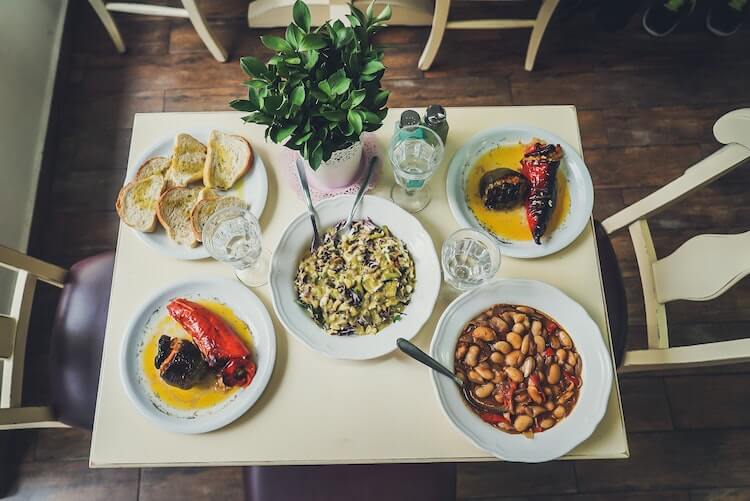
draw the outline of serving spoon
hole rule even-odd
[[[340,236],[350,230],[357,210],[366,191],[375,166],[378,160],[378,156],[374,155],[369,161],[365,176],[359,188],[349,215],[344,225],[337,230],[337,236]]]
[[[313,205],[305,171],[305,166],[300,155],[298,155],[296,161],[296,168],[305,197],[308,211],[313,229],[313,235],[311,243],[311,252],[314,252],[319,245],[321,240],[317,225],[317,214]]]
[[[407,355],[439,373],[451,379],[462,391],[467,400],[476,408],[487,411],[500,414],[508,411],[504,406],[489,404],[478,399],[471,391],[470,386],[439,362],[409,341],[403,338],[397,338],[397,344],[398,348]]]

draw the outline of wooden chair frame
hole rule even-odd
[[[724,146],[713,154],[687,169],[683,175],[646,197],[603,221],[603,228],[610,234],[627,226],[632,239],[639,269],[645,303],[648,349],[626,352],[620,370],[624,372],[690,367],[734,363],[750,360],[750,338],[680,347],[670,347],[668,333],[665,303],[676,300],[706,301],[720,296],[750,272],[750,231],[734,235],[705,234],[691,238],[670,255],[658,260],[646,218],[681,200],[696,190],[733,170],[750,159],[750,108],[731,111],[714,124],[714,135]],[[712,266],[704,267],[707,256],[711,257]]]
[[[220,62],[227,62],[227,52],[217,40],[207,25],[205,18],[199,10],[194,0],[181,0],[183,8],[160,6],[136,3],[128,3],[118,2],[106,3],[102,0],[88,0],[98,16],[111,38],[118,52],[123,53],[127,50],[119,30],[110,12],[119,12],[133,14],[182,18],[189,19],[201,39],[215,59]]]
[[[446,29],[507,29],[532,28],[524,66],[527,71],[533,71],[537,54],[543,37],[550,20],[559,3],[559,0],[542,0],[540,8],[535,19],[503,19],[448,21],[451,0],[435,0],[435,6],[431,31],[423,52],[418,62],[419,69],[425,71],[429,70],[436,56],[440,46]]]
[[[0,315],[0,361],[2,365],[0,384],[0,430],[37,428],[66,427],[68,426],[55,420],[51,408],[46,406],[32,407],[21,407],[24,362],[31,309],[37,282],[42,281],[60,288],[64,286],[67,270],[57,266],[26,255],[10,248],[0,246],[0,266],[15,271],[17,276],[9,315]]]

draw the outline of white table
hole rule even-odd
[[[233,276],[230,268],[209,260],[193,262],[171,260],[152,251],[129,228],[120,227],[90,459],[91,467],[411,462],[488,460],[488,456],[470,443],[452,427],[439,406],[432,387],[428,369],[397,352],[369,362],[336,361],[317,354],[287,333],[274,315],[268,286],[254,289],[274,318],[279,352],[272,380],[261,399],[246,415],[223,429],[203,435],[180,435],[159,430],[139,414],[125,394],[119,378],[119,349],[127,322],[147,295],[168,283],[196,275]],[[263,142],[263,128],[241,122],[239,112],[218,113],[160,113],[135,115],[130,154],[131,163],[156,139],[184,128],[215,128],[246,135],[269,170],[269,198],[261,220],[266,247],[274,248],[286,224],[305,207],[289,185],[280,162],[282,148]],[[611,345],[593,227],[588,227],[572,245],[551,257],[534,260],[503,259],[499,276],[540,279],[556,286],[581,303],[603,331],[607,345]],[[448,108],[450,131],[446,158],[451,158],[457,148],[480,130],[505,123],[525,123],[550,130],[581,151],[581,143],[575,107],[569,106]],[[566,457],[578,459],[627,458],[629,454],[616,374],[606,415],[594,434]],[[429,183],[433,201],[418,216],[438,247],[457,226],[447,206],[445,191],[446,161]],[[431,318],[413,341],[426,350],[440,314],[456,295],[444,285]],[[401,110],[392,109],[377,136],[383,152]],[[387,161],[374,194],[387,197],[393,180]]]

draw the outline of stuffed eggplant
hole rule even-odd
[[[208,374],[208,364],[203,360],[200,350],[188,340],[162,335],[158,341],[157,354],[154,361],[155,367],[159,370],[159,374],[163,381],[172,386],[182,389],[190,389]]]
[[[529,181],[520,173],[512,169],[504,167],[500,167],[489,171],[482,175],[479,185],[479,193],[483,203],[486,208],[492,210],[508,210],[520,205],[524,200],[529,188]]]

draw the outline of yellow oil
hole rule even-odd
[[[503,240],[528,241],[533,240],[527,221],[523,205],[512,209],[503,211],[489,210],[484,206],[479,193],[479,183],[482,176],[487,172],[499,167],[506,167],[520,172],[525,144],[503,145],[492,149],[479,158],[472,167],[467,178],[465,189],[468,207],[482,226]],[[550,220],[547,233],[557,228],[570,210],[570,195],[567,182],[562,172],[558,170],[556,179],[557,185],[556,205]]]
[[[148,179],[149,180],[144,180],[134,185],[130,193],[130,198],[135,205],[140,209],[147,210],[154,210],[157,202],[156,197],[151,196],[153,189],[152,190],[154,180]]]
[[[192,388],[185,390],[168,385],[161,378],[157,369],[154,365],[154,360],[156,356],[158,339],[162,335],[190,339],[190,335],[173,319],[166,313],[155,325],[149,337],[141,354],[141,363],[147,384],[159,400],[167,406],[179,410],[197,410],[210,408],[226,400],[236,392],[238,388],[226,389],[220,388],[215,377],[209,376]],[[219,302],[208,300],[195,300],[197,302],[221,317],[240,337],[251,351],[253,344],[253,339],[249,328],[230,308]]]

